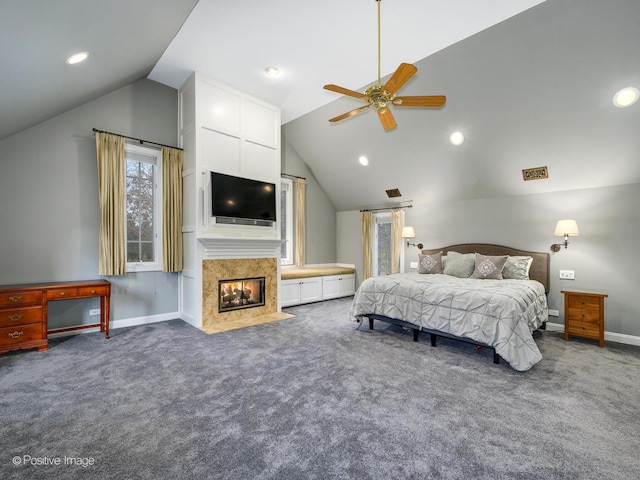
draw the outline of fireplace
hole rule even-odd
[[[222,280],[218,280],[218,292],[219,296],[218,309],[219,313],[235,310],[249,308],[265,306],[265,277],[256,277],[254,278],[249,278]]]

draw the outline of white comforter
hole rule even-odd
[[[454,277],[442,274],[404,273],[370,278],[363,282],[356,293],[349,314],[350,319],[360,322],[368,314],[377,314],[410,322],[422,328],[437,330],[461,337],[468,338],[494,347],[497,353],[518,371],[528,370],[543,358],[532,336],[532,332],[548,319],[547,303],[543,284],[533,280],[485,280]]]

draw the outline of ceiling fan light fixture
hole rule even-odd
[[[66,59],[66,63],[70,65],[76,64],[81,62],[87,59],[90,53],[86,52],[79,52],[70,56]]]
[[[449,138],[450,143],[455,146],[459,146],[463,144],[465,140],[464,134],[462,132],[456,131],[452,133],[451,134]]]
[[[628,107],[636,103],[640,96],[640,92],[637,88],[633,87],[627,87],[620,90],[615,94],[613,98],[613,102],[616,107],[623,108]]]

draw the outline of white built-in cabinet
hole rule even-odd
[[[282,280],[280,296],[283,307],[298,305],[348,296],[354,295],[355,291],[355,275],[344,274],[346,275],[338,275]]]
[[[323,277],[323,300],[353,295],[355,292],[355,275],[351,274],[352,275],[336,275]]]
[[[281,293],[280,295],[282,307],[304,304],[323,300],[323,288],[322,277],[300,278],[299,279],[283,280],[281,283]]]

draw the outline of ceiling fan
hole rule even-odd
[[[368,109],[372,106],[376,108],[377,112],[385,131],[391,130],[397,126],[395,119],[389,107],[390,105],[416,107],[441,107],[446,101],[446,96],[441,95],[435,96],[395,96],[396,92],[417,72],[417,68],[412,64],[402,63],[384,85],[380,81],[380,0],[375,0],[378,4],[378,79],[377,83],[368,88],[362,93],[332,84],[327,84],[322,88],[363,100],[368,104],[330,119],[329,122],[336,122],[351,117]]]

